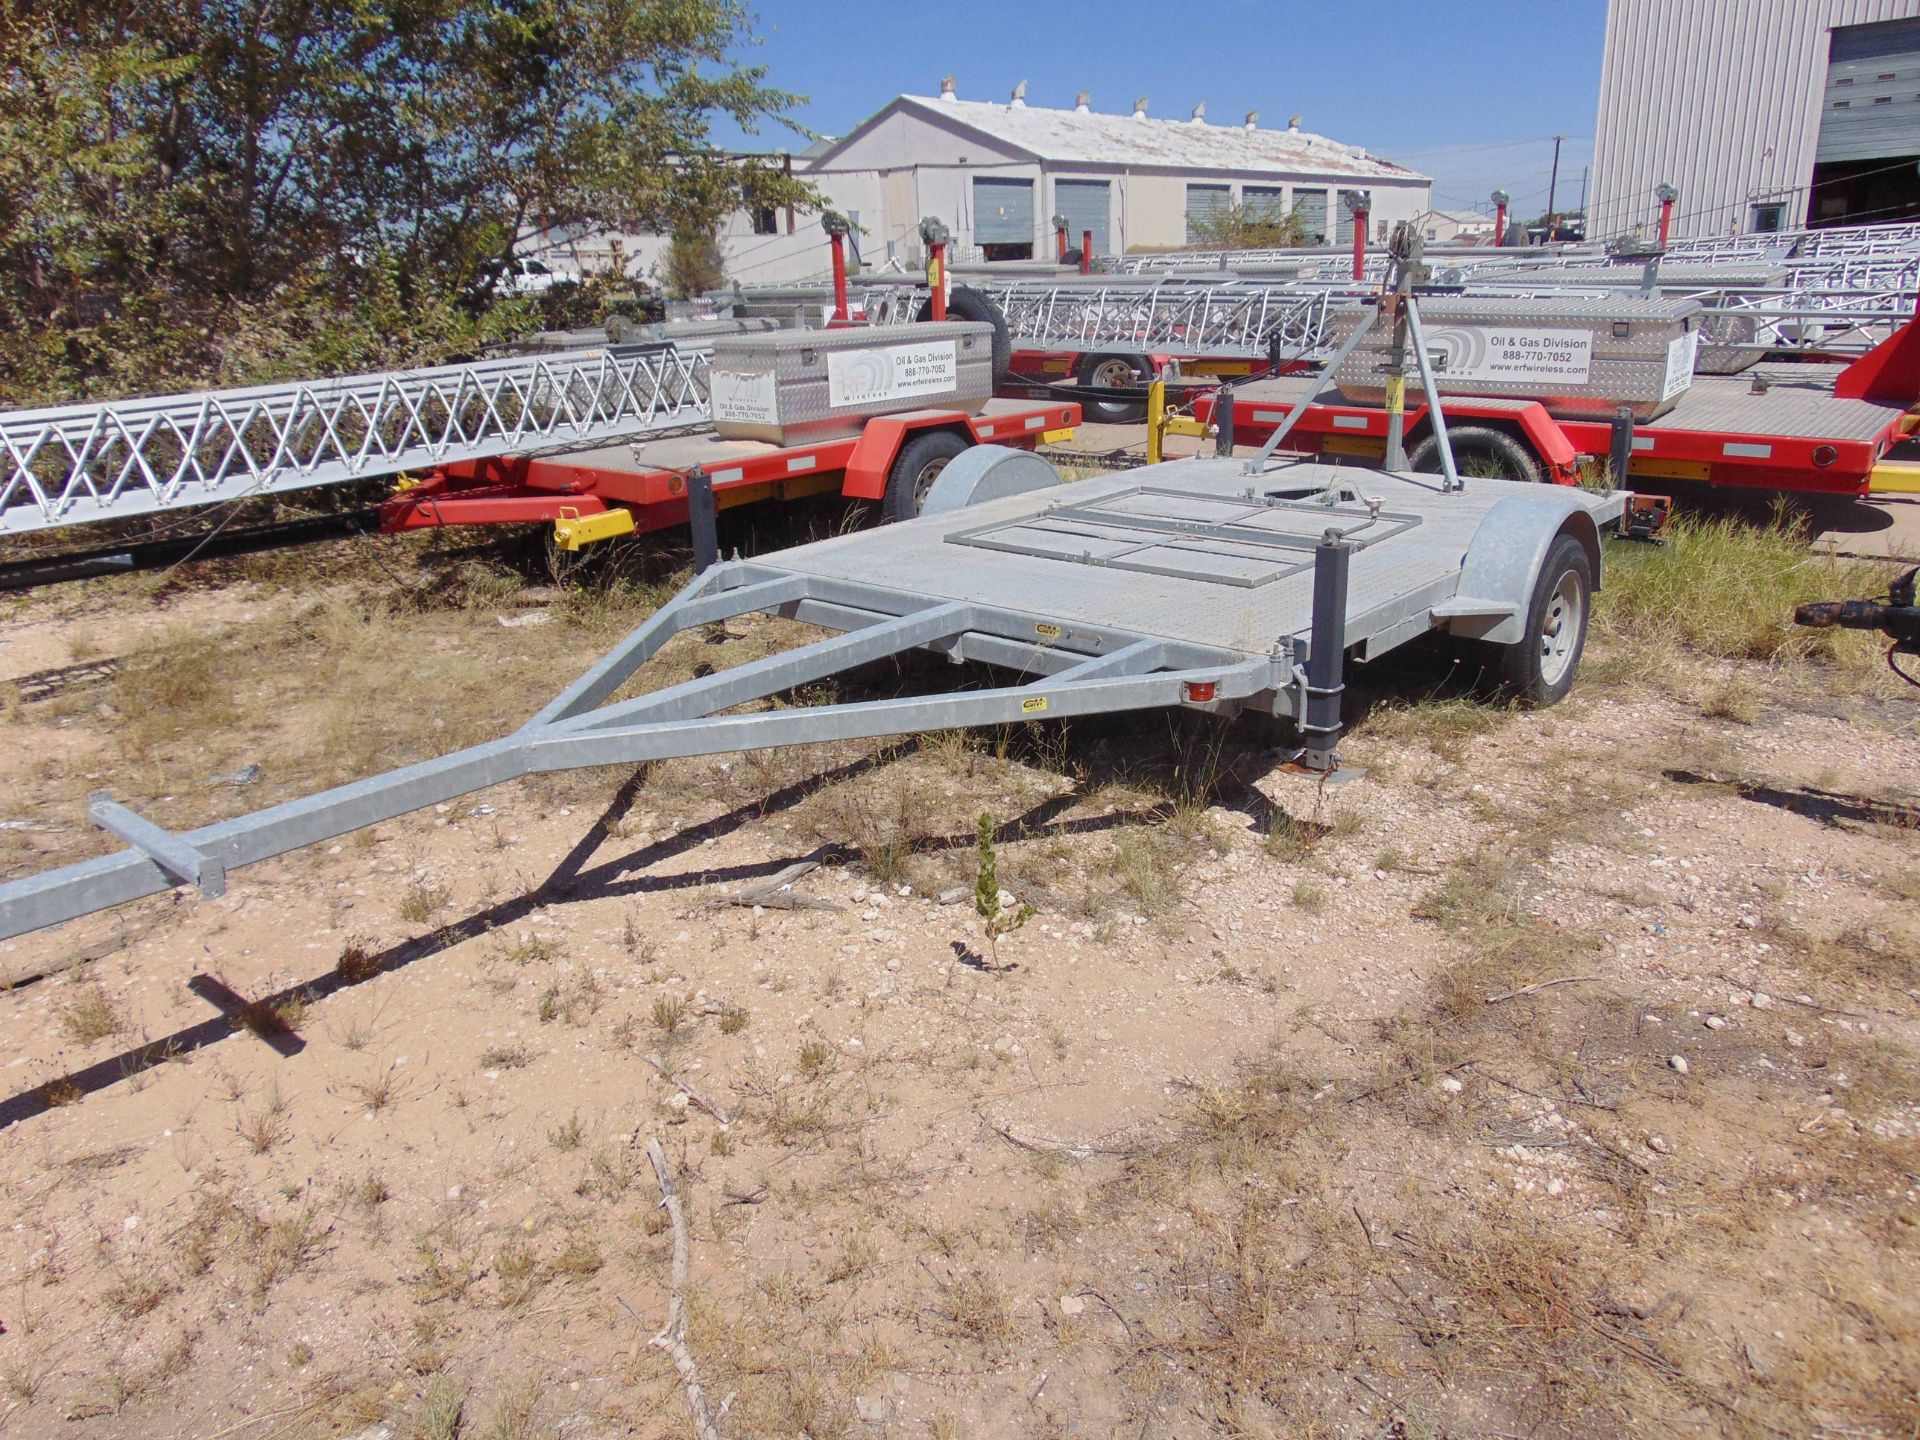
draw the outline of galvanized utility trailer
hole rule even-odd
[[[1222,713],[1251,709],[1289,722],[1299,764],[1319,774],[1336,770],[1344,668],[1437,629],[1494,644],[1513,688],[1533,703],[1552,703],[1574,682],[1599,569],[1601,531],[1623,513],[1624,495],[1254,459],[1189,460],[1060,486],[1051,467],[1028,453],[980,446],[953,460],[933,485],[920,518],[752,559],[714,564],[543,710],[504,738],[183,834],[165,831],[105,796],[94,797],[89,816],[132,848],[0,886],[0,937],[15,935],[188,883],[217,896],[229,871],[425,806],[533,773],[824,741],[1177,706]],[[834,637],[650,693],[622,694],[667,639],[689,628],[760,611],[840,631]],[[996,668],[989,687],[867,702],[729,712],[845,670],[916,648]]]

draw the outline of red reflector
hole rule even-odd
[[[685,495],[687,487],[685,477],[678,475],[673,475],[668,478],[668,488],[670,495],[676,496]]]
[[[1203,703],[1210,702],[1215,698],[1216,682],[1187,682],[1184,688],[1187,701],[1195,703]]]

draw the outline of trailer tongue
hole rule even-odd
[[[1056,488],[1050,468],[1022,453],[980,446],[952,462],[935,482],[921,519],[709,568],[528,722],[503,738],[214,825],[172,834],[102,795],[90,815],[132,848],[0,886],[0,936],[14,936],[186,883],[217,895],[230,871],[373,823],[528,774],[805,743],[1175,706],[1225,713],[1250,708],[1291,722],[1300,763],[1322,773],[1336,768],[1344,662],[1367,659],[1436,628],[1505,646],[1509,675],[1529,699],[1550,704],[1572,683],[1599,564],[1599,528],[1618,519],[1626,497],[1476,479],[1463,488],[1430,477],[1224,459],[1151,467]],[[834,637],[650,693],[621,694],[668,639],[694,626],[761,611],[839,631]],[[856,703],[727,713],[828,676],[918,647],[999,669],[989,688]]]

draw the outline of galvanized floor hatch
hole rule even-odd
[[[1369,507],[1357,504],[1308,503],[1281,495],[1250,492],[1235,498],[1153,486],[1137,486],[1079,502],[1056,505],[1037,515],[988,523],[949,534],[947,543],[1075,564],[1244,588],[1261,587],[1310,567],[1315,546],[1330,525],[1344,529],[1369,521]],[[1364,548],[1420,524],[1418,515],[1380,512],[1375,522],[1354,536],[1355,548]]]

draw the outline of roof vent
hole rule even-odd
[[[1142,95],[1133,103],[1132,119],[1147,119],[1148,97]]]
[[[1026,99],[1027,81],[1023,79],[1012,89],[1009,108],[1026,108]]]
[[[1250,132],[1258,128],[1259,110],[1251,110],[1245,114],[1244,128]]]
[[[1090,92],[1082,91],[1076,93],[1075,113],[1090,113]]]
[[[940,85],[940,98],[945,101],[958,101],[955,77],[950,75],[942,78]]]
[[[1205,118],[1206,102],[1202,101],[1193,108],[1189,123],[1199,125],[1205,125]]]
[[[1289,132],[1296,134],[1300,132],[1301,124],[1301,115],[1295,114],[1289,117],[1287,128]]]

